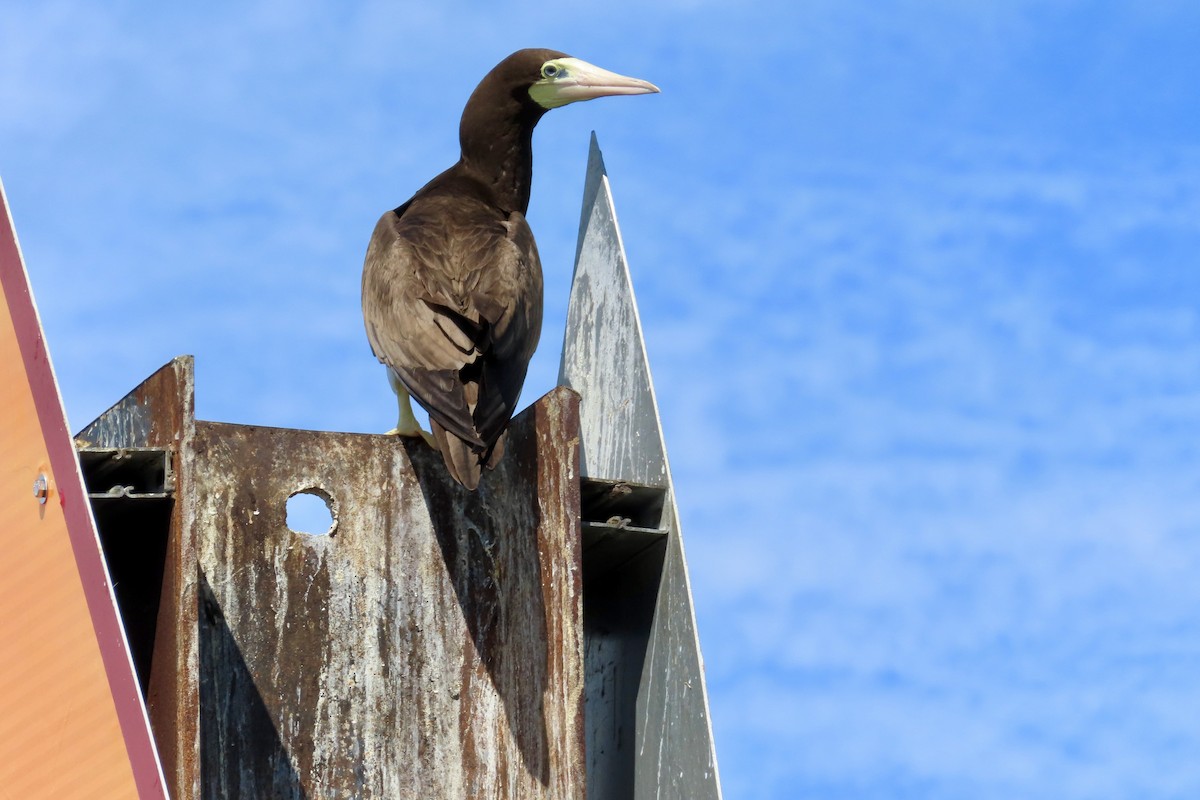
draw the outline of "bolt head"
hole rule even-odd
[[[33,484],[33,493],[40,505],[45,505],[48,498],[48,479],[44,473],[38,475]]]

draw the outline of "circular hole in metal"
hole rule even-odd
[[[316,536],[332,536],[336,525],[336,517],[334,513],[332,498],[324,491],[315,487],[299,490],[290,495],[286,503],[286,525],[292,532]]]

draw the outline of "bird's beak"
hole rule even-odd
[[[578,59],[567,57],[552,60],[543,65],[543,78],[530,87],[529,93],[538,104],[548,109],[556,108],[575,102],[605,96],[659,93],[658,87],[646,81],[617,74]]]

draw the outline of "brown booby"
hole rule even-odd
[[[374,354],[385,364],[399,403],[399,421],[390,434],[422,437],[441,452],[450,475],[469,490],[477,488],[483,467],[493,468],[503,454],[505,430],[513,413],[540,334],[542,318],[542,272],[534,238],[525,218],[530,198],[533,128],[548,110],[595,97],[659,92],[656,86],[644,81],[622,76],[552,50],[525,49],[508,56],[485,76],[468,100],[460,124],[461,157],[457,163],[430,181],[405,203],[381,216],[368,246],[362,281],[362,304],[367,335]],[[432,434],[423,431],[412,414],[410,395],[428,412]]]

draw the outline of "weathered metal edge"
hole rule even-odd
[[[675,495],[635,296],[603,157],[594,131],[591,137],[572,289],[559,381],[580,391],[584,395],[581,410],[581,472],[593,479],[630,480],[623,465],[598,463],[588,455],[588,425],[611,427],[626,421],[626,429],[619,434],[638,448],[637,459],[648,471],[638,476],[646,483],[659,466],[668,491],[661,524],[671,532],[638,701],[640,722],[656,721],[656,726],[638,724],[638,754],[663,753],[664,741],[655,746],[647,739],[653,734],[666,738],[670,733],[673,716],[668,696],[679,692],[674,699],[687,703],[686,695],[698,689],[703,728],[698,737],[685,735],[665,757],[638,758],[635,798],[659,796],[664,789],[682,790],[687,798],[722,797],[703,665]],[[587,391],[588,377],[607,380],[628,372],[596,363],[571,363],[569,357],[576,343],[572,338],[589,335],[625,336],[626,357],[636,363],[620,365],[639,370],[645,381],[642,416],[652,418],[654,436],[644,436],[645,424],[629,424],[630,415],[619,408],[606,406],[604,393]],[[621,299],[631,307],[624,330],[581,331],[570,324],[572,313],[580,304],[590,301],[589,263],[585,263],[585,242],[596,218],[610,241],[597,268],[616,269],[615,282],[627,296]],[[694,676],[675,676],[680,687],[656,680],[663,673],[670,677],[669,661],[676,655],[695,663]],[[687,775],[687,764],[696,765],[696,758],[707,762],[712,774]],[[670,763],[672,751],[679,763]]]
[[[183,503],[176,502],[171,514],[169,548],[164,573],[152,669],[146,698],[154,735],[171,797],[188,798],[199,796],[199,707],[197,618],[198,614],[196,553],[191,530],[183,524]],[[194,359],[188,355],[177,357],[159,369],[75,436],[76,448],[120,448],[151,447],[169,450],[177,498],[186,496],[192,475],[191,444],[195,431],[194,400]]]

